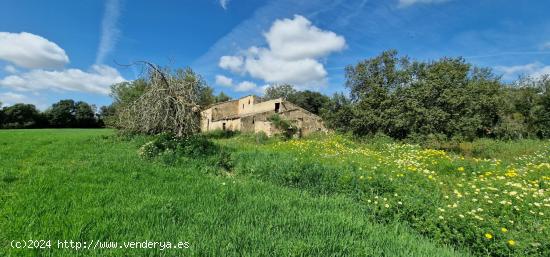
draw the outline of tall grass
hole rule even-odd
[[[304,190],[282,187],[267,180],[261,181],[245,176],[210,176],[215,167],[204,158],[180,158],[177,162],[167,165],[161,161],[143,159],[138,156],[137,149],[151,139],[143,137],[135,137],[130,141],[117,139],[110,130],[19,130],[0,132],[0,256],[462,256],[466,254],[434,243],[418,235],[401,223],[378,224],[369,220],[366,207],[344,195],[320,196]],[[166,250],[152,249],[104,249],[88,250],[58,249],[55,245],[48,249],[14,249],[10,247],[10,241],[30,239],[88,241],[92,240],[113,241],[188,241],[191,248]],[[249,144],[250,150],[255,143],[253,139]]]

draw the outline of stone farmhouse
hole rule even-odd
[[[239,131],[249,133],[254,133],[263,132],[270,136],[278,132],[278,130],[268,119],[274,114],[279,114],[281,118],[288,120],[298,128],[298,135],[303,136],[316,131],[326,131],[321,118],[318,116],[296,105],[282,99],[282,98],[260,102],[256,96],[250,95],[242,98],[212,105],[207,109],[202,111],[201,126],[201,131],[224,130]]]

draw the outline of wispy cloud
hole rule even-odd
[[[540,62],[533,62],[535,63],[524,64],[526,65],[504,66],[498,66],[494,68],[498,73],[502,73],[504,79],[510,81],[516,79],[520,76],[528,76],[536,78],[540,77],[544,75],[550,75],[550,65],[545,65]]]
[[[219,2],[221,6],[223,9],[227,9],[228,3],[229,5],[230,0],[220,0]]]
[[[407,7],[411,6],[415,4],[430,4],[448,2],[452,0],[399,0],[399,2],[398,6],[404,8],[402,7]]]
[[[102,64],[105,58],[114,48],[117,42],[120,35],[120,31],[118,28],[118,21],[120,14],[120,0],[106,0],[105,10],[104,15],[101,26],[101,37],[97,53],[96,60],[96,64]]]

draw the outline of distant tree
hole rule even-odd
[[[216,98],[213,93],[213,88],[209,87],[210,86],[205,86],[202,90],[201,94],[200,105],[200,106],[204,108],[216,102]]]
[[[3,104],[4,103],[0,102],[0,128],[2,128],[4,123],[4,119],[5,119],[4,117]]]
[[[19,103],[14,105],[3,108],[3,128],[34,128],[38,127],[43,126],[43,120],[39,112],[34,105],[30,104],[25,104]]]
[[[98,121],[101,125],[99,126],[106,126],[111,127],[115,125],[115,115],[116,111],[113,105],[111,104],[112,105],[105,106],[101,106],[98,115]]]
[[[122,82],[111,86],[111,96],[113,99],[113,108],[118,108],[118,106],[124,106],[134,102],[135,101],[144,94],[149,87],[149,82],[143,79],[138,79],[133,81],[127,82]]]
[[[229,101],[231,100],[231,97],[227,95],[222,91],[223,92],[221,92],[216,96],[215,97],[215,103],[217,103]]]
[[[265,93],[263,99],[266,100],[270,100],[280,98],[287,100],[293,95],[297,92],[292,85],[286,84],[283,84],[279,85],[272,85],[268,87],[265,91]]]
[[[75,117],[75,127],[84,128],[91,128],[98,127],[98,121],[96,120],[95,111],[95,106],[89,105],[89,104],[85,102],[80,101],[74,104],[75,111],[74,109]]]
[[[45,114],[49,121],[50,126],[57,128],[68,128],[76,126],[76,118],[75,116],[76,112],[76,108],[74,100],[70,99],[65,99],[53,104],[51,107],[46,110]]]
[[[322,108],[329,102],[330,98],[318,92],[309,91],[308,89],[304,91],[298,91],[291,95],[289,95],[287,100],[307,110],[312,113],[319,115]]]

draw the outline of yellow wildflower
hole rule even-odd
[[[516,244],[516,241],[511,239],[507,241],[508,245],[513,246],[517,245]]]
[[[501,231],[504,233],[505,233],[509,231],[507,229],[503,227],[502,229],[501,227]]]
[[[489,233],[486,233],[485,236],[485,238],[489,239],[489,240],[493,238],[493,235]]]
[[[465,170],[464,167],[460,167],[457,169],[459,172],[463,172]]]

